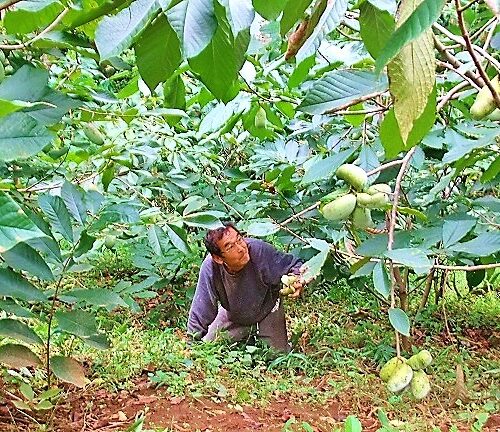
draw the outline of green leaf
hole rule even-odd
[[[84,343],[94,348],[101,350],[106,350],[110,348],[111,348],[111,343],[105,334],[96,334],[98,335],[93,335],[89,337],[83,338],[81,338]]]
[[[384,255],[389,258],[398,263],[400,263],[406,266],[414,269],[417,274],[425,274],[429,272],[431,267],[432,267],[432,263],[424,252],[424,251],[414,248],[402,248],[400,249],[395,249],[390,251],[386,251]]]
[[[256,12],[264,18],[269,21],[274,21],[280,14],[283,10],[285,6],[290,1],[286,0],[252,0],[253,6]]]
[[[280,230],[279,226],[271,221],[267,222],[253,222],[248,226],[247,231],[248,235],[252,236],[261,237],[274,234]]]
[[[21,159],[26,159],[40,152],[46,146],[51,143],[55,136],[53,132],[49,131],[26,113],[18,112],[9,115],[0,119],[0,161],[11,161]]]
[[[95,42],[102,61],[117,56],[132,45],[137,39],[140,34],[147,26],[159,9],[159,6],[156,0],[134,0],[130,6],[122,10],[115,15],[107,16],[101,20],[96,30],[95,37]]]
[[[372,277],[375,289],[386,299],[389,297],[391,290],[391,283],[385,267],[385,262],[381,261],[377,263],[373,269]]]
[[[438,19],[447,0],[404,0],[401,9],[401,15],[399,19],[402,22],[394,32],[380,54],[376,57],[376,72],[379,73],[385,65],[399,53],[404,46],[420,37],[424,32],[428,31],[433,23]],[[414,4],[419,4],[416,8]]]
[[[45,94],[48,82],[48,72],[42,69],[38,69],[28,65],[24,65],[13,74],[0,83],[0,98],[7,100],[18,100],[34,102],[35,101],[39,101],[42,97]]]
[[[97,333],[97,327],[94,315],[88,312],[81,310],[73,310],[69,311],[57,311],[55,314],[60,329],[68,333],[81,337],[88,337]]]
[[[48,266],[45,261],[35,249],[25,243],[18,243],[18,244],[6,252],[2,255],[7,265],[17,270],[23,270],[43,280],[55,280],[51,270]]]
[[[360,7],[360,14],[359,18],[360,30],[360,34],[367,50],[373,58],[377,58],[377,57],[382,49],[386,44],[395,28],[395,22],[393,16],[387,11],[381,10],[368,2],[363,2]]]
[[[96,237],[89,235],[86,230],[85,230],[81,232],[81,233],[77,248],[76,249],[74,253],[74,257],[77,258],[91,250],[96,239]]]
[[[185,86],[183,80],[180,76],[175,76],[175,79],[170,79],[165,82],[164,89],[164,106],[168,108],[176,108],[184,110],[186,107],[186,99],[185,101],[186,93]]]
[[[329,243],[323,240],[312,238],[306,239],[310,245],[315,249],[320,252],[314,256],[302,265],[305,270],[303,274],[303,279],[306,281],[310,281],[317,277],[320,273],[324,265],[329,254],[330,248]]]
[[[184,217],[183,221],[189,226],[198,227],[208,229],[213,229],[222,226],[218,216],[213,215],[206,212],[199,212],[197,213],[193,213]]]
[[[500,199],[495,197],[491,195],[487,195],[480,198],[475,199],[472,203],[473,206],[479,206],[489,210],[493,212],[500,213]]]
[[[315,26],[312,32],[297,53],[296,58],[299,63],[314,54],[315,54],[323,39],[335,29],[339,25],[347,10],[348,4],[348,0],[337,0],[333,1],[322,0],[321,4],[324,6],[317,9],[322,14],[318,17],[313,13],[310,19],[310,23]]]
[[[315,81],[298,108],[301,111],[312,114],[321,114],[363,96],[386,90],[388,84],[385,76],[378,77],[371,72],[359,70],[338,70],[329,73],[319,80]]]
[[[22,110],[26,108],[35,107],[41,105],[46,105],[46,102],[38,102],[32,103],[23,101],[15,100],[8,100],[0,99],[0,117],[3,117],[14,112]]]
[[[104,170],[103,170],[101,179],[104,191],[108,192],[109,185],[111,182],[115,177],[116,170],[116,166],[115,163],[111,162],[110,163],[109,162]]]
[[[10,297],[27,301],[47,301],[45,294],[21,276],[20,274],[16,273],[10,269],[0,269],[0,296]]]
[[[63,295],[73,297],[79,301],[83,301],[90,305],[94,306],[107,307],[113,307],[117,306],[128,307],[128,306],[118,294],[108,289],[102,288],[93,288],[89,289],[76,289],[67,292]]]
[[[457,252],[461,252],[465,254],[484,257],[492,255],[496,253],[500,250],[500,231],[493,231],[491,232],[486,232],[482,233],[472,240],[465,242],[455,244],[448,249]]]
[[[498,157],[493,160],[493,161],[489,166],[484,172],[481,177],[481,183],[485,184],[491,181],[492,181],[499,176],[500,172],[500,158]]]
[[[168,236],[173,245],[182,252],[186,254],[190,253],[191,250],[188,243],[186,231],[184,229],[172,224],[166,224],[165,229]]]
[[[179,65],[182,59],[180,42],[175,32],[164,14],[160,14],[145,30],[141,35],[135,46],[136,59],[140,75],[153,93],[159,83],[167,80]]]
[[[182,213],[184,217],[189,214],[199,210],[208,205],[208,200],[204,197],[199,196],[195,195],[189,197],[185,200],[179,204],[179,207],[185,207]]]
[[[400,130],[403,143],[406,147],[409,135],[415,125],[416,120],[420,118],[428,106],[429,100],[435,87],[435,60],[433,36],[432,30],[429,29],[403,48],[388,65],[389,87],[394,103],[394,113]],[[400,15],[400,21],[404,21],[414,10],[414,0],[406,0],[401,4]],[[425,4],[429,0],[424,0]]]
[[[61,380],[61,381],[70,383],[82,389],[85,385],[85,371],[83,367],[74,359],[69,357],[59,356],[53,356],[50,360],[50,367],[55,376]]]
[[[443,245],[445,249],[453,245],[462,239],[476,224],[477,220],[474,218],[466,214],[464,214],[459,216],[455,216],[445,220],[443,226],[442,235]]]
[[[416,217],[422,221],[424,221],[424,222],[428,220],[428,218],[426,214],[416,209],[408,207],[401,206],[397,206],[397,210],[399,213],[411,215]]]
[[[451,130],[446,133],[446,139],[448,148],[448,152],[444,154],[442,161],[449,164],[458,160],[477,149],[489,146],[494,142],[495,138],[498,134],[498,130],[494,130],[487,132],[478,139],[470,139],[453,130]]]
[[[3,319],[0,319],[0,335],[4,337],[8,337],[14,339],[25,342],[29,344],[38,344],[42,345],[43,343],[42,339],[38,336],[36,332],[27,325],[17,320],[7,318]]]
[[[6,364],[8,366],[14,368],[18,368],[34,366],[34,367],[43,365],[41,361],[36,354],[35,354],[27,347],[23,345],[13,344],[5,344],[0,347],[0,363]]]
[[[17,304],[14,300],[10,299],[5,300],[0,300],[0,309],[6,313],[15,315],[17,317],[32,318],[36,316],[29,310]]]
[[[56,231],[63,235],[65,239],[71,242],[74,240],[70,214],[67,209],[62,198],[58,196],[49,195],[48,193],[43,195],[40,195],[38,200],[40,207],[50,220],[51,224]]]
[[[54,21],[57,16],[63,9],[63,5],[58,0],[24,0],[16,5],[12,10],[7,9],[3,23],[8,34],[27,34],[39,28],[45,27]]]
[[[362,426],[360,421],[356,416],[352,415],[351,415],[346,418],[344,425],[344,431],[347,432],[362,432]]]
[[[66,207],[73,218],[82,225],[85,223],[87,215],[87,209],[85,203],[85,191],[79,186],[73,185],[72,183],[65,181],[62,187],[61,192],[61,196],[63,200]]]
[[[410,337],[410,324],[409,319],[406,313],[402,310],[398,308],[389,308],[389,319],[391,324],[395,330],[404,335]]]
[[[96,5],[92,3],[82,3],[83,9],[80,9],[78,4],[77,8],[73,9],[64,17],[63,22],[68,29],[73,29],[88,23],[100,17],[120,9],[122,5],[129,2],[131,0],[111,0],[109,1],[101,2],[100,4]]]
[[[354,152],[357,148],[351,148],[340,152],[326,158],[322,159],[308,167],[301,182],[302,185],[306,185],[317,181],[329,179],[335,172]]]
[[[284,9],[282,17],[280,21],[280,33],[282,37],[292,28],[299,19],[303,17],[305,12],[310,4],[311,4],[312,0],[288,0]]]
[[[148,227],[147,235],[148,235],[149,244],[155,253],[160,256],[166,254],[168,247],[168,239],[166,235],[163,231],[161,227],[154,225]]]
[[[16,202],[7,195],[0,191],[0,253],[4,253],[19,243],[27,240],[45,236],[45,234],[37,227]]]

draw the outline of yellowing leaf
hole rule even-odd
[[[416,120],[421,116],[425,109],[430,95],[434,87],[435,81],[435,59],[434,55],[432,30],[428,30],[404,47],[388,65],[388,72],[390,84],[389,88],[394,100],[394,112],[400,129],[401,137],[405,145]],[[404,22],[422,0],[404,0],[401,4],[398,26]]]

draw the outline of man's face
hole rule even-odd
[[[230,270],[239,271],[250,261],[248,247],[243,237],[230,226],[225,232],[222,237],[217,243],[217,245],[221,251],[221,261],[225,263]]]

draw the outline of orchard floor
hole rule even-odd
[[[364,432],[376,432],[381,426],[377,413],[377,407],[371,405],[369,395],[361,399],[354,392],[345,394],[320,405],[305,404],[301,402],[282,398],[272,400],[261,406],[233,405],[227,402],[214,399],[197,399],[181,397],[173,397],[157,389],[151,388],[147,381],[139,381],[133,390],[113,393],[101,389],[93,392],[72,392],[58,407],[53,418],[48,419],[51,426],[39,426],[14,410],[7,409],[7,405],[0,406],[0,431],[5,432],[17,431],[28,432],[48,431],[61,432],[99,432],[124,431],[141,415],[145,416],[143,429],[148,431],[211,432],[263,431],[267,432],[300,431],[330,432],[336,430],[344,430],[343,423],[348,416],[354,413],[361,422]],[[419,427],[392,420],[393,431],[433,431],[438,426],[442,432],[453,430],[460,432],[473,431],[472,422],[457,422],[442,402],[432,398],[413,407],[419,412]],[[481,430],[485,432],[500,432],[500,414],[492,414]]]

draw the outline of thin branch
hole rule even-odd
[[[437,113],[438,112],[452,99],[453,99],[458,92],[469,85],[470,84],[466,81],[462,81],[451,89],[439,102],[436,108]]]
[[[455,271],[472,271],[485,270],[497,268],[500,268],[500,263],[492,263],[490,264],[485,264],[470,266],[456,266],[438,265],[434,265],[433,268],[444,269],[444,270]]]
[[[479,1],[481,0],[471,0],[469,3],[463,6],[458,9],[461,13],[462,12],[466,10],[473,5]]]
[[[52,23],[37,35],[31,39],[24,43],[13,45],[0,45],[0,49],[10,50],[23,49],[40,39],[46,34],[53,30],[61,21],[68,12],[70,10],[66,7],[56,18]]]
[[[295,214],[279,224],[281,226],[287,225],[289,223],[295,219],[299,218],[300,217],[306,213],[319,207],[320,206],[320,202],[317,202],[312,205],[296,214]]]
[[[382,108],[372,110],[368,110],[350,111],[336,111],[335,114],[342,115],[364,115],[375,114],[387,111],[390,108],[386,107],[380,107]]]
[[[467,44],[464,38],[455,35],[445,28],[438,23],[434,23],[433,27],[445,35],[450,39],[464,47],[467,48]],[[471,47],[471,51],[475,51],[485,58],[489,60],[492,65],[500,72],[500,62],[499,62],[487,52],[482,48],[478,46],[471,43],[469,38],[469,43]]]
[[[461,77],[469,83],[470,85],[478,90],[482,89],[480,88],[482,87],[477,84],[477,81],[473,80],[464,73],[457,69],[452,65],[446,62],[441,61],[437,59],[437,65],[446,68],[455,73]]]
[[[362,96],[358,97],[359,98],[354,99],[347,103],[334,108],[325,112],[324,114],[333,114],[339,111],[344,110],[345,110],[350,107],[359,103],[363,102],[381,95],[385,93],[385,91],[383,92],[377,92]]]
[[[372,170],[367,172],[367,176],[371,176],[381,171],[394,166],[400,165],[403,163],[404,159],[397,159],[399,160],[395,160],[382,165]]]
[[[0,11],[6,9],[15,4],[23,0],[8,0],[6,1],[0,5]]]

